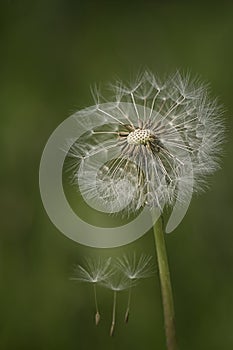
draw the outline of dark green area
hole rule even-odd
[[[47,216],[40,198],[38,184],[38,172],[41,153],[48,138],[54,129],[75,110],[94,104],[88,87],[95,83],[112,81],[117,75],[125,81],[140,69],[146,66],[159,75],[179,68],[196,73],[211,83],[213,96],[218,95],[226,109],[227,141],[221,170],[210,179],[210,191],[194,199],[184,220],[174,233],[166,237],[174,292],[178,336],[181,350],[233,350],[233,236],[232,212],[233,208],[232,122],[233,60],[233,6],[231,1],[211,2],[166,1],[124,2],[117,1],[25,0],[0,0],[0,65],[1,73],[0,110],[1,190],[0,194],[1,218],[0,257],[0,350],[50,350],[55,349],[136,350],[165,349],[162,312],[158,278],[147,280],[135,289],[132,301],[132,310],[129,323],[126,327],[123,322],[126,299],[124,292],[119,296],[116,331],[113,339],[109,338],[110,316],[112,297],[109,291],[99,290],[99,298],[102,321],[97,329],[94,324],[94,301],[91,288],[84,284],[75,284],[68,280],[73,264],[81,262],[83,257],[93,255],[114,256],[135,250],[153,254],[153,233],[149,232],[139,240],[127,246],[114,249],[95,249],[79,245],[58,232]]]

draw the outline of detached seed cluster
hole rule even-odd
[[[144,254],[137,256],[136,253],[130,256],[124,255],[123,257],[115,259],[110,258],[104,259],[99,258],[97,259],[87,258],[83,266],[78,264],[74,270],[71,280],[90,283],[93,285],[94,298],[95,302],[95,324],[98,325],[100,321],[100,314],[97,296],[97,286],[104,287],[111,290],[113,294],[113,298],[112,321],[110,329],[110,336],[113,336],[115,329],[116,317],[117,295],[120,291],[127,290],[128,292],[128,298],[124,320],[126,324],[129,319],[130,307],[132,294],[132,290],[137,284],[141,280],[152,276],[155,272],[154,263],[153,265],[152,257]]]

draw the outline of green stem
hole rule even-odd
[[[168,350],[176,350],[178,349],[176,337],[175,326],[175,318],[172,291],[168,262],[165,241],[164,237],[163,224],[161,216],[156,222],[154,226],[154,232],[156,249],[160,279],[162,299],[163,305],[164,318],[166,339],[167,347]]]

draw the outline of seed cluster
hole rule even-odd
[[[99,304],[97,298],[98,294],[97,291],[98,285],[102,285],[102,287],[109,289],[113,292],[113,304],[112,321],[110,329],[110,336],[113,336],[115,330],[116,316],[117,294],[124,290],[128,290],[128,301],[124,319],[125,323],[128,323],[131,309],[131,302],[132,288],[136,286],[143,279],[151,277],[155,274],[155,269],[152,256],[144,254],[137,256],[135,252],[133,255],[126,255],[114,259],[110,257],[106,259],[101,259],[99,256],[98,259],[87,258],[85,262],[84,266],[80,265],[76,266],[71,280],[81,281],[93,284],[95,303],[95,322],[96,326],[99,324],[101,317],[99,310]]]
[[[127,140],[128,144],[138,145],[141,144],[145,145],[146,143],[150,141],[152,135],[150,130],[148,129],[136,129],[136,130],[132,132],[128,135]]]

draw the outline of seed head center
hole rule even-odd
[[[151,139],[152,135],[151,131],[148,129],[138,129],[130,133],[127,137],[127,141],[129,144],[138,145],[144,145],[148,143]]]

